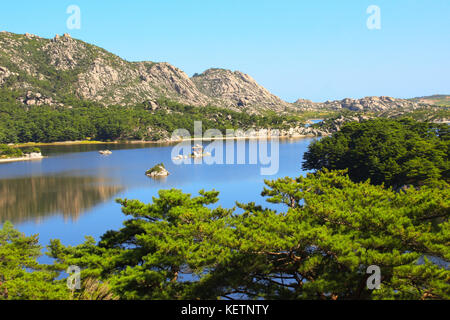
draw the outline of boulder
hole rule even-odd
[[[161,163],[161,164],[156,165],[152,168],[146,171],[146,175],[149,177],[154,178],[159,178],[168,176],[170,174],[168,170],[165,169],[164,164]]]

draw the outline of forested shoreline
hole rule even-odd
[[[200,107],[185,105],[164,99],[158,101],[159,107],[153,110],[150,104],[145,103],[127,107],[121,106],[110,106],[106,107],[92,102],[80,101],[70,108],[64,107],[37,106],[29,107],[20,106],[16,100],[16,94],[12,91],[2,90],[0,94],[0,143],[8,144],[26,143],[30,142],[43,143],[88,140],[108,141],[127,140],[157,141],[169,139],[175,129],[185,129],[192,133],[194,128],[194,121],[202,121],[203,130],[214,128],[224,133],[226,129],[270,128],[279,129],[288,129],[294,126],[304,125],[308,116],[320,115],[320,112],[311,112],[302,114],[280,115],[273,112],[267,112],[262,115],[250,114],[212,106]]]

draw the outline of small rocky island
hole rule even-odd
[[[42,159],[43,156],[39,148],[34,147],[30,147],[22,149],[15,147],[9,146],[5,144],[0,144],[0,163],[5,162],[9,162],[22,161]]]
[[[173,158],[173,160],[181,160],[191,158],[200,158],[204,157],[211,156],[211,153],[203,151],[203,147],[201,145],[197,144],[193,147],[192,148],[193,152],[189,155],[191,156],[183,155],[179,155]]]
[[[161,163],[154,166],[154,167],[148,170],[147,170],[145,174],[149,177],[154,178],[159,178],[168,176],[170,174],[166,168],[165,167],[163,163]]]

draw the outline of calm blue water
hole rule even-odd
[[[150,202],[160,189],[176,188],[195,195],[202,189],[220,191],[220,200],[218,205],[229,208],[235,206],[236,201],[247,203],[253,201],[268,207],[282,209],[266,202],[260,195],[264,185],[264,179],[274,179],[287,176],[295,177],[305,173],[301,169],[302,157],[312,139],[286,139],[279,142],[279,170],[274,176],[261,176],[260,169],[264,165],[208,164],[175,165],[171,159],[172,146],[166,145],[135,144],[61,146],[41,148],[48,157],[40,161],[0,164],[0,224],[7,220],[12,221],[19,230],[27,234],[39,234],[41,245],[48,245],[50,239],[59,238],[65,245],[75,245],[83,242],[86,235],[91,235],[97,239],[108,230],[120,228],[126,217],[121,212],[120,205],[115,202],[116,198],[138,199],[144,202]],[[172,175],[160,180],[154,180],[145,176],[145,171],[161,161]],[[249,141],[233,141],[234,148],[245,146],[248,164]],[[114,152],[109,156],[102,156],[97,152],[107,148]],[[226,157],[226,149],[223,156]]]

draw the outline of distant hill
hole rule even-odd
[[[424,107],[429,106],[431,103],[424,101],[419,101],[391,98],[393,97],[380,96],[382,97],[367,97],[360,99],[355,99],[347,98],[342,100],[328,101],[321,103],[317,103],[306,100],[300,99],[293,104],[299,108],[309,110],[347,110],[352,111],[375,112],[379,112],[398,109],[401,110],[413,110]]]
[[[442,106],[450,106],[450,95],[433,95],[429,96],[419,97],[416,98],[410,99],[415,102],[424,103]]]
[[[257,83],[252,77],[241,72],[222,69],[209,69],[190,78],[186,73],[176,67],[164,62],[129,62],[101,48],[73,38],[67,34],[48,39],[29,34],[22,35],[1,31],[0,36],[0,87],[18,91],[19,95],[18,100],[25,105],[32,106],[47,105],[70,106],[77,101],[84,100],[96,102],[106,105],[131,105],[146,102],[157,108],[157,101],[161,98],[195,106],[215,105],[249,113],[259,113],[269,110],[279,113],[294,110],[335,110],[346,109],[356,111],[376,111],[403,108],[414,109],[426,105],[438,103],[449,104],[448,96],[435,96],[405,100],[386,97],[369,97],[361,99],[347,99],[322,103],[317,103],[301,99],[294,103],[285,102]]]
[[[99,102],[108,105],[114,104],[127,105],[149,101],[155,101],[162,97],[186,104],[201,106],[212,104],[236,109],[281,111],[292,106],[272,94],[249,76],[237,71],[211,69],[190,79],[185,72],[165,62],[158,63],[149,61],[141,62],[129,62],[99,47],[72,38],[67,34],[48,39],[29,34],[21,35],[2,31],[0,35],[0,86],[22,91],[22,102],[28,105],[55,104],[68,105],[72,99],[81,99]]]
[[[224,104],[228,106],[237,106],[240,108],[246,108],[249,106],[256,106],[260,105],[266,108],[274,110],[286,109],[292,106],[271,93],[266,89],[258,84],[252,77],[239,71],[232,71],[224,69],[216,69],[209,69],[199,75],[194,75],[192,79],[199,91],[220,104]]]

